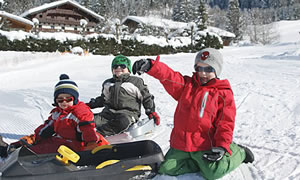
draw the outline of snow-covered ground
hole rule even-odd
[[[280,38],[279,43],[267,46],[224,47],[221,51],[224,56],[225,62],[221,78],[230,80],[234,92],[237,108],[236,125],[234,133],[234,141],[247,146],[253,150],[256,160],[252,165],[244,165],[221,179],[223,180],[258,179],[274,179],[278,180],[287,179],[300,179],[300,52],[300,21],[283,21],[278,24]],[[104,80],[111,77],[111,71],[110,66],[113,56],[97,56],[91,55],[87,56],[63,55],[56,53],[4,52],[0,52],[0,133],[7,142],[12,142],[25,135],[32,133],[34,129],[46,119],[52,107],[54,85],[58,82],[58,78],[61,73],[66,73],[78,84],[80,92],[80,100],[87,102],[90,98],[98,96],[101,90],[101,85]],[[142,75],[152,94],[154,94],[158,113],[161,117],[161,127],[162,131],[151,138],[161,146],[165,153],[169,146],[169,137],[173,123],[173,115],[177,103],[166,92],[158,81],[147,75]],[[192,75],[195,54],[183,53],[171,55],[161,55],[161,61],[185,75]],[[187,174],[177,177],[157,176],[153,179],[172,180],[178,179],[182,180],[195,179],[201,179],[200,174]],[[129,57],[133,61],[144,57]]]

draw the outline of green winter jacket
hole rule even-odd
[[[150,94],[150,93],[147,87],[144,83],[143,79],[135,76],[130,76],[130,74],[124,74],[119,77],[113,76],[115,77],[105,80],[102,86],[102,91],[101,95],[95,99],[90,101],[89,104],[90,108],[104,107],[104,111],[110,111],[114,113],[125,113],[134,117],[137,119],[141,116],[141,104],[143,104],[144,109],[148,112],[155,112],[154,96]]]

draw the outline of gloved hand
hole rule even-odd
[[[20,139],[21,144],[27,146],[32,146],[34,143],[35,145],[36,139],[34,134],[31,135],[22,137]]]
[[[89,102],[84,104],[88,105],[87,106],[91,107],[91,103],[92,104],[96,102],[96,99],[95,98],[91,98]]]
[[[160,119],[159,115],[155,112],[150,111],[146,111],[146,113],[149,119],[152,119],[153,118],[156,125],[160,125]]]
[[[139,73],[137,74],[140,75],[150,70],[152,66],[152,60],[150,59],[143,59],[136,61],[133,65],[132,70],[133,74]]]
[[[203,154],[203,159],[214,162],[218,161],[222,159],[226,152],[226,150],[222,147],[214,147],[209,151],[211,152],[207,152]]]
[[[3,141],[1,134],[0,136],[0,157],[2,158],[3,157],[7,157],[8,155],[8,144],[7,143]]]

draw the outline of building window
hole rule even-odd
[[[69,20],[69,17],[68,16],[64,19]]]
[[[63,26],[60,28],[63,30],[65,30],[65,27]]]
[[[55,29],[55,28],[52,24],[51,29]]]
[[[40,14],[39,17],[42,18],[42,14]]]

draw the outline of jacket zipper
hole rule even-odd
[[[204,114],[204,111],[206,104],[209,93],[210,92],[205,92],[205,93],[202,100],[201,104],[200,113],[200,118],[202,118]]]

